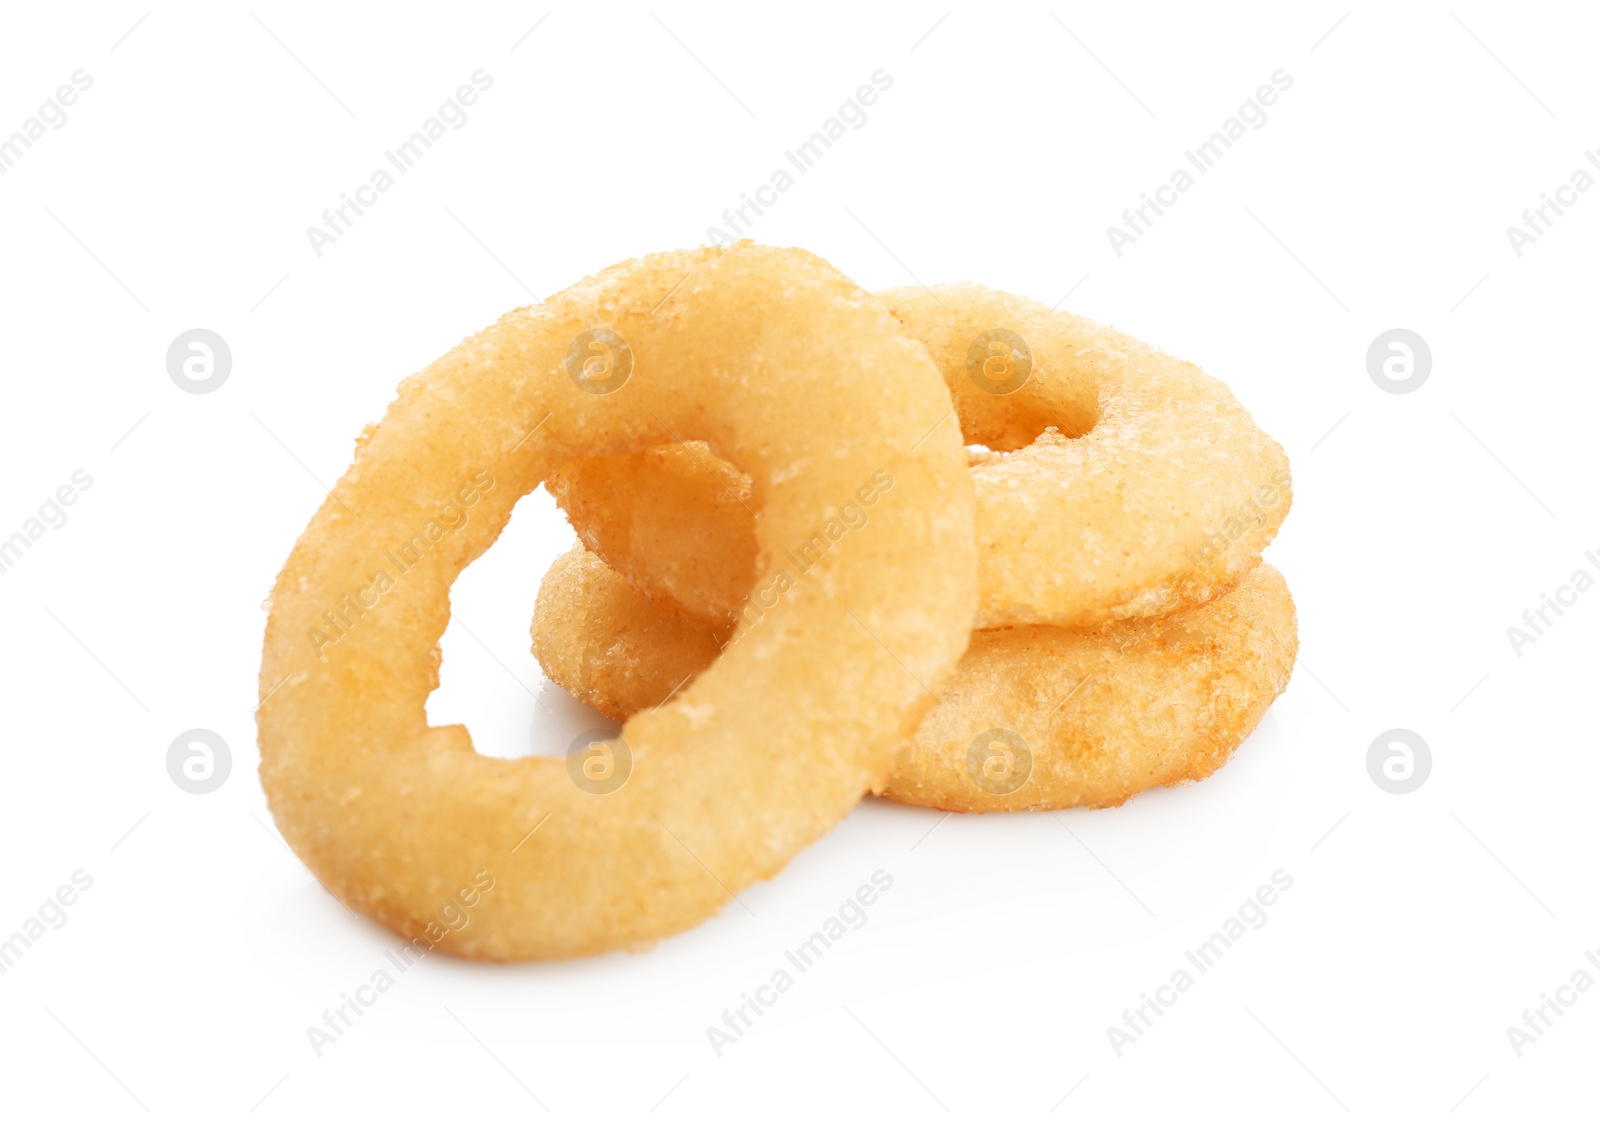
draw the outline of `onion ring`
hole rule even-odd
[[[1297,647],[1296,615],[1288,589],[1279,571],[1263,562],[1221,596],[1195,609],[1081,630],[1036,626],[979,631],[927,718],[901,748],[883,795],[898,802],[953,811],[1039,810],[1117,805],[1145,789],[1205,778],[1225,763],[1288,684]],[[659,610],[580,544],[557,560],[541,584],[533,629],[534,651],[547,675],[581,701],[616,720],[667,701],[674,689],[715,658],[727,626]]]
[[[1007,294],[964,285],[887,291],[878,295],[910,334],[923,342],[946,377],[966,442],[987,446],[971,463],[978,500],[980,628],[1040,623],[1082,627],[1119,619],[1154,616],[1206,603],[1252,568],[1278,528],[1292,501],[1287,458],[1221,383],[1187,364],[1108,327]],[[755,558],[751,499],[738,475],[702,447],[572,461],[546,483],[586,545],[657,604],[721,619],[744,614]]]
[[[829,830],[867,790],[883,785],[897,745],[930,704],[922,683],[940,684],[968,642],[977,597],[971,478],[953,430],[922,438],[949,408],[949,394],[926,356],[880,305],[830,266],[808,253],[743,244],[625,261],[536,306],[515,311],[404,382],[381,424],[363,434],[354,461],[297,542],[272,592],[260,679],[260,775],[278,827],[291,847],[338,899],[408,938],[418,936],[479,870],[492,877],[493,893],[474,894],[470,922],[437,942],[448,952],[490,959],[556,958],[641,946],[697,924]],[[629,720],[611,749],[631,756],[632,775],[605,796],[579,787],[561,759],[480,757],[464,726],[427,726],[453,579],[500,534],[517,498],[536,487],[558,460],[589,453],[616,454],[687,439],[704,440],[751,477],[764,514],[757,532],[764,592],[777,591],[762,623],[666,706]],[[894,482],[870,525],[836,542],[812,573],[787,575],[784,549],[807,538],[876,473]]]

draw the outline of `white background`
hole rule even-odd
[[[0,797],[0,937],[21,926],[79,868],[95,883],[0,980],[0,1047],[7,1117],[254,1119],[620,1117],[1058,1116],[1289,1118],[1501,1119],[1593,1109],[1600,994],[1587,993],[1519,1059],[1505,1033],[1599,949],[1594,683],[1600,592],[1587,594],[1519,657],[1505,631],[1600,549],[1594,493],[1596,191],[1517,258],[1504,232],[1600,148],[1593,24],[1575,7],[1267,5],[1240,7],[807,5],[783,10],[508,6],[447,14],[264,1],[264,6],[31,5],[9,9],[0,36],[0,133],[10,133],[80,67],[94,85],[0,180],[1,538],[81,468],[94,484],[0,581],[8,766]],[[737,907],[650,952],[551,965],[493,966],[429,957],[319,1058],[305,1033],[400,942],[329,898],[275,834],[257,778],[253,718],[265,594],[296,537],[401,379],[493,319],[621,258],[705,241],[707,230],[880,67],[894,87],[756,226],[758,239],[817,251],[868,287],[975,280],[1113,323],[1219,375],[1291,455],[1296,505],[1270,552],[1299,603],[1303,661],[1261,728],[1214,779],[1107,811],[958,818],[871,801]],[[486,753],[557,752],[593,719],[543,680],[527,648],[537,578],[572,534],[541,491],[458,585],[434,721],[465,721]],[[319,259],[304,233],[480,67],[495,83],[454,130]],[[1268,116],[1119,259],[1105,232],[1280,67],[1295,80]],[[880,868],[895,880],[868,918],[719,1058],[705,1032]],[[1294,888],[1136,1044],[1116,1055],[1106,1033],[1279,868]],[[1434,355],[1431,378],[1414,394],[1383,393],[1365,370],[1368,343],[1394,326],[1422,333]],[[210,796],[181,792],[166,774],[168,743],[194,726],[217,731],[232,749],[232,776]],[[1417,731],[1433,749],[1432,775],[1410,796],[1388,795],[1367,776],[1368,744],[1393,726]],[[229,341],[233,372],[214,394],[185,394],[167,376],[168,343],[197,326]]]

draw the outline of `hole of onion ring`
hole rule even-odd
[[[968,402],[971,415],[962,419],[963,438],[970,452],[1007,453],[1026,448],[1051,427],[1067,438],[1081,437],[1092,431],[1098,421],[1098,407],[1089,403],[1074,403],[1069,408],[1054,407],[1023,397],[1024,393],[974,405]]]
[[[575,535],[543,485],[518,500],[508,525],[495,544],[462,572],[450,591],[451,619],[442,638],[439,683],[426,702],[429,725],[467,725],[476,751],[491,757],[564,756],[572,739],[585,730],[616,730],[616,725],[580,703],[545,678],[530,649],[528,623],[532,618],[540,578],[553,560],[571,546]]]

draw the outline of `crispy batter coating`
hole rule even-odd
[[[549,677],[587,705],[620,723],[637,711],[665,703],[686,679],[714,663],[730,630],[710,619],[650,605],[597,557],[579,545],[557,559],[541,584],[536,602],[533,635],[535,656]]]
[[[929,705],[916,679],[939,686],[968,643],[976,602],[972,482],[957,434],[948,428],[923,441],[951,401],[928,356],[870,296],[812,254],[743,244],[625,261],[535,306],[514,311],[404,382],[382,422],[362,436],[355,459],[292,550],[272,592],[260,678],[261,779],[277,824],[291,847],[340,900],[400,933],[461,955],[499,960],[568,957],[644,945],[697,924],[726,905],[731,893],[772,875],[887,778],[896,749]],[[452,581],[499,536],[517,499],[537,486],[559,459],[640,451],[677,440],[702,440],[750,477],[761,507],[759,587],[772,602],[714,664],[664,706],[632,717],[606,752],[632,766],[621,787],[603,794],[582,787],[563,759],[480,757],[464,726],[428,727],[424,703],[436,684]],[[852,531],[806,572],[786,572],[782,559],[870,480],[889,480],[868,524]],[[443,910],[466,922],[440,929]]]
[[[1299,640],[1293,600],[1280,572],[1263,562],[1246,574],[1232,590],[1203,605],[1162,617],[1123,621],[1089,631],[1036,626],[978,632],[952,680],[939,692],[940,702],[900,752],[885,795],[899,802],[956,811],[985,811],[1113,806],[1149,788],[1204,779],[1223,765],[1288,685]],[[973,741],[991,728],[1015,732],[1028,747],[1032,762],[1023,781],[1001,742],[989,741],[974,762]],[[974,777],[993,774],[989,788],[980,787]]]
[[[749,479],[713,453],[703,441],[659,446],[635,455],[577,458],[559,467],[544,484],[566,514],[586,547],[601,556],[658,607],[684,615],[699,615],[688,606],[718,607],[724,617],[740,604],[754,583],[757,550]]]
[[[1036,626],[979,631],[933,709],[901,748],[883,795],[896,801],[957,812],[1113,806],[1148,788],[1205,778],[1226,762],[1288,683],[1297,647],[1296,610],[1279,571],[1264,563],[1249,571],[1232,590],[1197,608],[1083,630]],[[718,633],[712,623],[658,610],[580,544],[557,560],[541,584],[534,624],[534,651],[549,677],[587,704],[617,720],[652,705],[715,658]]]
[[[878,295],[910,334],[926,346],[950,387],[965,441],[988,448],[973,458],[980,574],[979,628],[1044,622],[1074,628],[1203,605],[1256,565],[1291,504],[1290,475],[1285,454],[1216,378],[1119,332],[1020,297],[970,285],[890,290]],[[657,604],[721,619],[739,612],[757,565],[753,512],[760,509],[746,483],[702,447],[613,458],[576,460],[560,467],[547,484],[585,544]]]

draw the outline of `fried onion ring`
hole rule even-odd
[[[1105,326],[1004,293],[963,285],[887,291],[878,295],[910,334],[923,342],[946,377],[966,443],[986,446],[971,462],[977,495],[981,628],[1040,623],[1082,627],[1119,619],[1154,616],[1203,604],[1233,584],[1259,560],[1291,504],[1288,459],[1221,383],[1192,366]],[[561,466],[547,484],[585,544],[657,604],[723,620],[744,613],[755,562],[754,503],[742,478],[702,446],[621,457],[586,458]]]
[[[744,245],[665,254],[619,264],[542,303],[512,312],[403,383],[381,424],[363,434],[355,459],[297,542],[272,591],[260,679],[260,775],[276,822],[290,846],[338,899],[408,938],[427,936],[433,917],[487,871],[493,892],[473,893],[468,922],[436,943],[452,953],[495,960],[567,957],[644,945],[697,924],[829,830],[865,792],[884,784],[896,749],[929,705],[922,683],[941,684],[968,642],[976,601],[972,482],[953,429],[922,439],[951,405],[925,350],[904,335],[882,305],[812,254]],[[764,516],[756,530],[763,590],[777,590],[762,622],[665,706],[629,719],[613,749],[631,751],[632,775],[605,796],[578,787],[561,759],[480,757],[464,726],[428,727],[424,704],[436,684],[452,581],[500,535],[516,500],[543,480],[557,461],[588,453],[617,454],[689,439],[704,441],[750,476]],[[788,574],[785,556],[874,477],[893,479],[869,526],[833,543],[826,558],[806,574]]]
[[[1296,615],[1288,589],[1279,571],[1262,562],[1227,593],[1197,608],[1085,630],[1038,626],[979,631],[927,718],[901,748],[883,796],[902,803],[963,812],[1112,806],[1152,787],[1202,779],[1222,766],[1288,684],[1297,647]],[[666,700],[678,686],[715,658],[726,626],[658,610],[580,544],[557,560],[541,584],[533,629],[534,651],[548,676],[580,700],[616,721]]]

